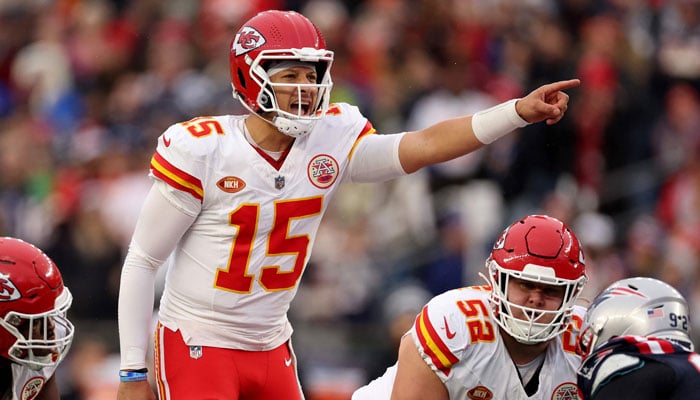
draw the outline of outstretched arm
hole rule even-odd
[[[477,113],[472,116],[465,116],[448,119],[424,129],[407,133],[401,140],[399,148],[399,159],[404,170],[409,174],[429,165],[450,160],[476,150],[521,126],[544,121],[549,125],[555,124],[562,119],[568,107],[569,96],[562,91],[576,87],[581,83],[578,78],[546,84],[536,89],[523,98],[507,102]]]

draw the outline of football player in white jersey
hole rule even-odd
[[[577,339],[585,309],[575,304],[587,279],[581,245],[572,231],[562,221],[543,215],[531,215],[513,223],[499,236],[486,263],[488,285],[454,289],[434,297],[418,315],[412,328],[404,336],[400,345],[397,363],[381,376],[355,392],[351,400],[412,399],[430,400],[445,399],[503,399],[514,400],[537,399],[578,399],[580,395],[576,382],[576,372],[581,360],[577,353]]]
[[[118,315],[121,353],[119,400],[151,399],[155,397],[148,383],[146,363],[156,270],[170,257],[156,328],[155,375],[160,399],[278,399],[295,400],[303,398],[290,341],[292,330],[286,313],[297,290],[323,215],[341,181],[380,182],[410,173],[428,165],[467,154],[530,122],[556,123],[565,115],[569,96],[562,91],[580,85],[577,79],[543,85],[526,96],[469,116],[447,120],[420,131],[378,135],[356,106],[329,103],[333,55],[315,26],[299,13],[287,11],[265,11],[246,21],[233,38],[230,50],[231,79],[235,97],[250,111],[245,115],[202,116],[170,126],[160,137],[149,171],[155,182],[144,203],[122,270]]]
[[[53,261],[37,247],[19,239],[2,236],[0,240],[0,400],[60,400],[55,374],[56,368],[68,353],[74,334],[74,328],[66,315],[72,301],[71,293],[64,285],[61,275]]]

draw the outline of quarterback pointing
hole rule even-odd
[[[576,381],[576,372],[581,360],[576,351],[577,339],[585,309],[574,305],[587,279],[581,246],[573,232],[560,220],[542,215],[532,215],[515,222],[502,233],[486,262],[488,285],[467,287],[448,291],[433,298],[416,318],[414,325],[401,341],[397,363],[386,371],[384,375],[354,392],[352,400],[411,399],[431,400],[464,399],[578,399],[580,394]]]
[[[149,168],[154,184],[145,201],[122,270],[118,315],[121,353],[119,400],[154,399],[147,377],[149,367],[146,363],[156,270],[170,258],[156,329],[155,377],[161,399],[303,399],[290,340],[293,331],[286,315],[305,269],[317,231],[328,203],[342,182],[380,182],[410,173],[426,166],[467,154],[526,124],[544,121],[551,125],[563,118],[570,97],[562,91],[580,85],[577,79],[546,84],[523,97],[475,114],[447,120],[419,131],[380,135],[354,105],[329,103],[333,56],[316,27],[305,16],[289,11],[265,11],[246,21],[233,38],[230,49],[230,68],[234,96],[250,111],[245,115],[203,116],[172,125],[161,135]]]

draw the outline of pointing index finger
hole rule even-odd
[[[580,79],[571,79],[569,80],[559,81],[546,85],[545,86],[547,92],[550,93],[559,91],[576,87],[580,85]]]

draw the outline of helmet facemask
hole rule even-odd
[[[498,325],[517,341],[524,344],[534,344],[548,341],[562,333],[569,325],[573,312],[573,307],[586,281],[587,277],[583,276],[573,281],[557,278],[552,268],[533,265],[527,265],[522,271],[510,270],[502,267],[493,259],[487,260],[488,277],[489,283],[492,288],[490,299]],[[515,304],[509,300],[508,289],[510,278],[516,278],[535,283],[563,287],[564,291],[562,302],[556,310],[543,310]]]
[[[72,296],[66,287],[56,300],[55,308],[46,312],[34,314],[30,314],[13,311],[8,312],[4,319],[0,319],[0,325],[16,338],[15,342],[8,348],[8,355],[12,361],[34,370],[58,365],[67,354],[74,334],[74,326],[67,318],[67,311],[70,307],[72,302]]]
[[[582,328],[576,344],[576,351],[584,360],[601,341],[599,340],[601,331],[605,324],[605,320],[599,320]]]
[[[327,111],[330,101],[330,94],[333,84],[331,78],[330,71],[333,59],[333,52],[325,49],[303,48],[299,49],[267,50],[262,50],[255,59],[246,58],[246,62],[250,64],[249,74],[252,81],[260,87],[257,98],[246,101],[240,93],[237,94],[239,99],[248,110],[255,113],[254,105],[257,105],[257,113],[274,113],[271,123],[281,132],[292,137],[300,137],[309,133],[313,128],[317,120],[321,119]],[[318,77],[316,83],[306,84],[274,83],[270,79],[270,74],[266,70],[271,63],[289,61],[314,64]],[[302,104],[302,90],[306,89],[315,93],[312,104],[307,107],[299,107],[296,113],[282,110],[279,105],[276,94],[275,89],[295,90],[298,104]]]

